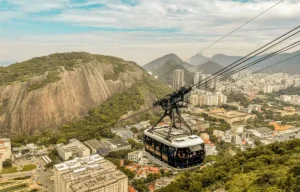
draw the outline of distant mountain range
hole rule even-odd
[[[212,74],[222,69],[224,67],[219,64],[215,62],[211,61],[207,61],[207,62],[200,65],[193,65],[182,61],[177,55],[173,54],[169,54],[154,60],[144,66],[144,70],[151,71],[153,75],[158,76],[160,80],[169,85],[172,85],[173,77],[173,71],[177,69],[180,69],[184,71],[185,86],[194,84],[194,72],[201,72],[207,74]]]
[[[176,69],[181,69],[185,71],[185,77],[186,85],[190,85],[193,81],[194,72],[201,72],[207,74],[212,74],[242,58],[242,56],[230,56],[222,54],[217,54],[210,58],[206,57],[201,54],[196,55],[190,59],[189,63],[182,61],[177,55],[173,54],[169,54],[154,60],[147,64],[143,66],[145,70],[150,71],[155,75],[159,77],[162,81],[170,85],[172,84],[173,71]],[[281,64],[263,71],[265,72],[282,72],[290,74],[300,74],[300,56],[293,59],[287,61]],[[286,59],[300,54],[300,50],[292,53],[285,53],[269,59],[252,67],[249,69],[254,71],[269,66],[273,64],[278,63]],[[262,55],[254,58],[248,61],[248,63],[254,60],[264,57],[266,55]],[[166,73],[168,75],[161,76]]]
[[[209,61],[212,61],[217,63],[225,67],[229,65],[242,58],[242,56],[230,56],[222,54],[217,54],[210,58],[208,57],[203,56],[202,54],[197,54],[199,55],[196,55],[190,59],[189,63],[195,66],[196,66],[200,65]],[[300,57],[298,58],[292,59],[281,64],[277,66],[271,68],[265,71],[266,72],[284,72],[290,74],[300,74]],[[300,50],[292,53],[284,53],[277,56],[269,59],[259,64],[254,66],[250,69],[254,70],[255,69],[261,69],[263,68],[282,61],[286,59],[300,54]],[[266,55],[264,55],[253,58],[251,61],[256,60],[265,56]]]

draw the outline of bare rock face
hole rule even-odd
[[[28,86],[33,82],[45,78],[45,75],[32,77],[30,80],[23,82],[15,82],[0,86],[0,122],[1,136],[16,134],[32,134],[47,130],[51,130],[55,131],[58,127],[64,124],[87,114],[88,110],[93,107],[97,106],[107,100],[113,93],[120,92],[131,86],[143,77],[144,71],[134,63],[126,61],[126,65],[130,68],[123,72],[119,73],[117,79],[105,79],[105,75],[110,74],[114,75],[114,65],[98,61],[90,61],[80,65],[69,71],[61,69],[60,80],[48,84],[38,89],[32,90],[28,90]]]

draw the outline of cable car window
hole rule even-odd
[[[169,160],[168,155],[168,150],[169,146],[162,144],[162,159],[163,161],[168,163],[168,158]]]
[[[173,147],[169,147],[169,153],[170,155],[169,156],[174,158],[175,156],[176,158],[176,148]]]
[[[200,145],[194,145],[196,146],[192,146],[191,145],[190,150],[194,152],[198,151],[203,150],[202,146]]]
[[[157,141],[155,141],[155,155],[159,157],[160,159],[161,155],[161,143]]]

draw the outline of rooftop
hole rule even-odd
[[[200,137],[195,135],[191,135],[187,133],[181,129],[177,129],[173,128],[171,131],[170,137],[170,141],[166,140],[165,138],[166,138],[169,131],[169,128],[163,127],[156,127],[153,132],[148,131],[151,129],[148,129],[144,131],[145,135],[147,135],[159,141],[168,145],[171,145],[175,147],[181,147],[179,148],[190,146],[198,145],[203,143],[203,141]]]
[[[82,151],[89,150],[86,146],[76,139],[69,140],[69,143],[66,145],[64,145],[57,147],[57,150],[60,150],[64,152],[64,153],[68,152],[72,152],[72,149],[75,147],[80,150]]]
[[[93,139],[91,140],[85,141],[84,143],[93,148],[97,149],[106,148],[108,147],[106,143],[104,142],[99,141],[95,139]]]
[[[120,139],[111,139],[107,141],[113,145],[113,146],[118,147],[122,147],[130,145],[130,144]]]
[[[267,133],[273,132],[270,128],[266,127],[263,127],[254,129],[255,130],[262,134]]]
[[[68,171],[74,170],[76,172],[78,169],[93,165],[94,164],[103,160],[103,157],[102,157],[97,154],[88,157],[76,158],[72,160],[64,162],[65,163],[58,164],[53,167],[55,167],[57,171],[65,171],[70,170]]]
[[[83,167],[80,171],[76,172],[73,171],[65,173],[62,175],[62,179],[66,181],[68,183],[70,183],[70,188],[75,192],[83,192],[94,191],[98,189],[106,186],[116,182],[119,180],[126,179],[127,177],[125,174],[118,170],[117,170],[115,165],[114,165],[110,162],[106,160],[102,160],[99,164],[95,164],[99,166],[90,167],[86,167],[84,170]]]

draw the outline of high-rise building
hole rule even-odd
[[[177,90],[181,87],[184,86],[185,82],[184,81],[184,71],[182,70],[174,70],[173,75],[173,88]]]
[[[114,164],[106,160],[102,157],[96,154],[92,156],[73,159],[64,163],[58,164],[54,166],[54,180],[55,192],[87,192],[91,191],[108,192],[128,192],[128,178],[125,174],[118,170]]]
[[[196,72],[194,76],[194,84],[198,84],[202,79],[201,78],[201,72]]]
[[[222,94],[221,92],[213,92],[215,93],[204,91],[195,91],[190,95],[189,100],[191,105],[194,106],[201,106],[205,105],[212,106],[219,106],[226,103],[227,101],[227,96]]]

